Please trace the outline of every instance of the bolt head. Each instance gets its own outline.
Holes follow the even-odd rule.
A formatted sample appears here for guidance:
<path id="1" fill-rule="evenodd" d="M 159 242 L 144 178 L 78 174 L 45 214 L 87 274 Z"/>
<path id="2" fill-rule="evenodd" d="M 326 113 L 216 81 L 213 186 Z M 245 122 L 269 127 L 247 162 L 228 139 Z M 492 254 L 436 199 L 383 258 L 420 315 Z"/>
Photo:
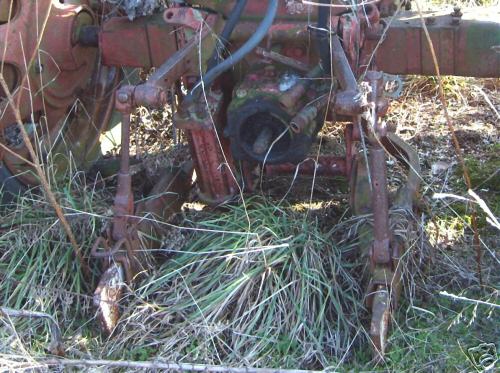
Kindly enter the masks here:
<path id="1" fill-rule="evenodd" d="M 128 101 L 129 97 L 128 93 L 124 92 L 119 92 L 117 96 L 118 101 L 122 103 L 126 103 Z"/>
<path id="2" fill-rule="evenodd" d="M 247 90 L 241 88 L 236 90 L 236 95 L 238 98 L 242 98 L 246 97 L 247 93 Z"/>

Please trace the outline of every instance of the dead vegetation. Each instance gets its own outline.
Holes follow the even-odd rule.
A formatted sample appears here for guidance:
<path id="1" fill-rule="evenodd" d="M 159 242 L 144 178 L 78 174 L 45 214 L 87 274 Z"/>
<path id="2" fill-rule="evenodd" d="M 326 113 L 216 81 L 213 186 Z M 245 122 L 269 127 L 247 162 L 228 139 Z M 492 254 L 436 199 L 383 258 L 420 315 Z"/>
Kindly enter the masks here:
<path id="1" fill-rule="evenodd" d="M 313 203 L 308 199 L 311 183 L 291 189 L 289 202 L 281 200 L 284 190 L 247 199 L 245 206 L 229 205 L 215 212 L 193 201 L 171 223 L 159 254 L 162 262 L 144 274 L 123 302 L 123 319 L 110 337 L 100 334 L 90 299 L 99 271 L 91 259 L 92 281 L 85 283 L 81 268 L 72 256 L 72 247 L 56 214 L 44 197 L 34 191 L 27 193 L 0 217 L 0 294 L 3 306 L 51 315 L 61 330 L 65 357 L 76 360 L 112 359 L 135 362 L 146 361 L 299 369 L 361 370 L 373 368 L 367 348 L 366 316 L 363 303 L 364 258 L 356 255 L 354 235 L 360 221 L 350 219 L 342 186 L 326 186 L 321 182 L 313 186 L 322 199 Z M 407 80 L 403 97 L 395 102 L 388 121 L 398 126 L 398 133 L 417 148 L 423 165 L 420 213 L 407 219 L 418 228 L 413 235 L 407 227 L 397 227 L 397 233 L 407 238 L 408 250 L 404 258 L 404 297 L 394 321 L 387 364 L 375 368 L 393 371 L 459 371 L 485 368 L 498 361 L 500 264 L 499 231 L 486 220 L 486 213 L 478 209 L 482 256 L 480 267 L 483 282 L 480 286 L 471 230 L 471 198 L 467 193 L 442 111 L 435 79 L 413 77 Z M 499 135 L 500 81 L 445 77 L 444 87 L 451 117 L 471 175 L 473 189 L 497 217 L 500 213 L 498 147 Z M 91 244 L 110 217 L 114 178 L 91 177 L 75 172 L 53 189 L 86 260 Z M 56 369 L 58 364 L 49 362 L 52 325 L 43 318 L 15 317 L 0 311 L 0 364 L 7 370 Z M 184 157 L 185 148 L 174 144 L 168 112 L 149 112 L 142 109 L 137 114 L 136 133 L 132 140 L 137 159 L 141 161 L 137 177 Z M 395 169 L 392 182 L 398 184 L 398 173 Z M 132 364 L 123 370 L 139 369 Z"/>
<path id="2" fill-rule="evenodd" d="M 239 366 L 304 368 L 369 367 L 365 330 L 358 328 L 364 323 L 362 276 L 363 261 L 351 253 L 355 242 L 348 238 L 357 225 L 343 214 L 346 205 L 326 201 L 310 204 L 305 200 L 291 205 L 261 196 L 247 201 L 246 211 L 240 206 L 230 206 L 222 212 L 199 211 L 195 204 L 186 205 L 183 216 L 175 219 L 162 249 L 163 263 L 143 275 L 138 285 L 123 303 L 124 317 L 111 337 L 104 337 L 98 330 L 89 296 L 93 284 L 85 284 L 78 265 L 72 258 L 71 247 L 56 216 L 43 197 L 32 193 L 25 196 L 0 218 L 2 300 L 3 306 L 47 313 L 55 318 L 62 332 L 66 357 L 77 359 L 97 359 L 152 360 Z M 405 294 L 394 324 L 387 368 L 397 370 L 420 366 L 439 371 L 468 368 L 475 355 L 467 350 L 498 339 L 498 297 L 499 273 L 498 231 L 481 216 L 482 262 L 483 287 L 478 286 L 477 267 L 471 243 L 470 210 L 463 200 L 434 198 L 435 192 L 467 196 L 435 96 L 431 81 L 418 78 L 408 81 L 404 98 L 395 104 L 389 120 L 398 123 L 400 133 L 416 146 L 424 163 L 421 213 L 413 217 L 420 227 L 406 254 Z M 498 157 L 494 151 L 498 138 L 497 118 L 493 109 L 499 106 L 498 81 L 466 80 L 460 82 L 459 95 L 448 100 L 458 133 L 468 133 L 468 139 L 460 137 L 469 162 L 479 163 L 471 169 L 477 192 L 498 217 L 498 201 L 495 163 Z M 58 198 L 81 246 L 86 250 L 112 213 L 107 209 L 112 193 L 99 178 L 92 181 L 76 173 L 57 189 Z M 51 327 L 42 319 L 14 319 L 3 314 L 0 332 L 2 365 L 14 369 L 41 366 L 36 362 L 47 357 Z M 445 294 L 467 298 L 470 302 L 450 297 Z"/>

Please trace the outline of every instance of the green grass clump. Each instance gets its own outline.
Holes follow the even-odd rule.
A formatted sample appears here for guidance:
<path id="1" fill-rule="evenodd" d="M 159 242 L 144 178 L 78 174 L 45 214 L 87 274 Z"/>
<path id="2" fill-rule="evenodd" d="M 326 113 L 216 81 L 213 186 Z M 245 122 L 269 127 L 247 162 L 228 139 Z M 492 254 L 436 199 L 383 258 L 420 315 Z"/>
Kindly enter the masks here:
<path id="1" fill-rule="evenodd" d="M 46 313 L 54 318 L 63 331 L 68 331 L 70 335 L 91 317 L 91 293 L 95 285 L 95 278 L 84 278 L 79 262 L 75 257 L 73 248 L 53 209 L 44 199 L 42 195 L 29 192 L 20 197 L 15 206 L 2 206 L 0 218 L 0 304 L 4 307 L 20 310 Z M 56 192 L 79 243 L 85 258 L 97 231 L 100 229 L 101 220 L 87 212 L 96 211 L 95 206 L 99 205 L 97 195 L 79 182 L 73 180 Z M 51 337 L 46 319 L 23 318 L 5 318 L 0 328 L 0 353 L 44 353 Z"/>
<path id="2" fill-rule="evenodd" d="M 474 156 L 466 158 L 466 165 L 468 168 L 473 188 L 486 189 L 493 192 L 500 192 L 500 160 L 499 156 L 500 150 L 500 144 L 494 144 L 487 148 L 480 160 Z"/>
<path id="3" fill-rule="evenodd" d="M 493 144 L 486 148 L 481 158 L 474 156 L 466 156 L 465 163 L 467 167 L 471 181 L 472 187 L 479 195 L 483 199 L 494 215 L 498 216 L 500 213 L 500 159 L 498 155 L 500 152 L 500 144 Z M 459 214 L 465 215 L 469 212 L 465 205 L 460 206 L 455 202 L 454 207 Z M 479 224 L 480 227 L 488 226 L 484 216 L 480 215 Z M 456 172 L 457 176 L 461 176 L 462 172 L 461 167 Z"/>
<path id="4" fill-rule="evenodd" d="M 154 276 L 149 278 L 139 286 L 117 332 L 126 337 L 111 341 L 107 349 L 111 354 L 123 357 L 144 359 L 148 353 L 170 359 L 239 366 L 243 364 L 266 367 L 311 368 L 325 368 L 349 357 L 353 342 L 363 340 L 364 336 L 359 318 L 363 313 L 362 299 L 363 293 L 358 282 L 347 270 L 349 264 L 341 263 L 340 251 L 329 238 L 319 231 L 316 222 L 306 221 L 303 215 L 296 215 L 288 208 L 279 208 L 256 198 L 248 202 L 246 211 L 242 206 L 230 206 L 227 211 L 196 226 L 204 231 L 195 232 L 185 248 L 170 248 L 173 256 L 159 268 Z"/>

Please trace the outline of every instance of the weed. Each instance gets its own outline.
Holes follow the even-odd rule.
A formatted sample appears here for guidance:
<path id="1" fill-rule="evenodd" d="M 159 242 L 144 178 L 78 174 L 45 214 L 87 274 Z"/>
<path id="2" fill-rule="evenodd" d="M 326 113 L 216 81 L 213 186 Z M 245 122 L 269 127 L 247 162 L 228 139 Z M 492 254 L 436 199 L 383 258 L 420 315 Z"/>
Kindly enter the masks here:
<path id="1" fill-rule="evenodd" d="M 359 315 L 363 315 L 362 292 L 356 279 L 342 267 L 339 248 L 316 228 L 316 223 L 305 220 L 286 207 L 278 207 L 258 198 L 247 199 L 247 210 L 251 223 L 250 231 L 246 234 L 231 233 L 247 231 L 246 212 L 239 206 L 230 206 L 227 211 L 214 218 L 202 221 L 196 227 L 215 230 L 220 233 L 194 233 L 186 247 L 170 250 L 171 257 L 156 273 L 141 284 L 134 294 L 117 333 L 128 338 L 111 340 L 108 350 L 119 354 L 135 345 L 154 346 L 162 356 L 169 358 L 180 356 L 186 361 L 197 360 L 228 364 L 237 364 L 242 361 L 255 366 L 274 367 L 327 367 L 348 354 L 349 347 L 356 338 L 356 327 L 360 324 Z"/>

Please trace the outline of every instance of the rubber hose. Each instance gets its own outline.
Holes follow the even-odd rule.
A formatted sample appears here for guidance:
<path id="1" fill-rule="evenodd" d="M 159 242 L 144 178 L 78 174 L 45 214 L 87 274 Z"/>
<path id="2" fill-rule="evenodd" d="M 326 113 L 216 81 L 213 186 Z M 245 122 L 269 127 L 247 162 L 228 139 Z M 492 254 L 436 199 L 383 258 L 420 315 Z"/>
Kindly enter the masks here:
<path id="1" fill-rule="evenodd" d="M 234 53 L 232 54 L 226 59 L 205 73 L 201 82 L 200 82 L 193 88 L 191 92 L 186 98 L 188 102 L 193 100 L 195 91 L 196 91 L 203 86 L 207 87 L 211 85 L 216 78 L 239 62 L 257 46 L 258 46 L 267 34 L 268 30 L 272 25 L 278 9 L 278 0 L 268 0 L 268 7 L 264 18 L 259 25 L 257 29 L 250 39 Z"/>
<path id="2" fill-rule="evenodd" d="M 220 36 L 221 44 L 217 44 L 213 54 L 207 64 L 207 71 L 213 68 L 220 62 L 222 51 L 226 48 L 231 36 L 233 31 L 240 19 L 244 9 L 247 3 L 247 0 L 238 0 L 238 1 L 232 10 L 228 19 L 225 24 Z"/>
<path id="3" fill-rule="evenodd" d="M 330 41 L 328 29 L 328 21 L 330 13 L 330 7 L 318 6 L 318 20 L 317 25 L 318 29 L 316 34 L 317 36 L 318 45 L 321 63 L 324 71 L 329 73 L 331 70 L 330 63 L 331 65 L 330 48 Z M 330 4 L 330 0 L 320 0 L 320 4 Z"/>

